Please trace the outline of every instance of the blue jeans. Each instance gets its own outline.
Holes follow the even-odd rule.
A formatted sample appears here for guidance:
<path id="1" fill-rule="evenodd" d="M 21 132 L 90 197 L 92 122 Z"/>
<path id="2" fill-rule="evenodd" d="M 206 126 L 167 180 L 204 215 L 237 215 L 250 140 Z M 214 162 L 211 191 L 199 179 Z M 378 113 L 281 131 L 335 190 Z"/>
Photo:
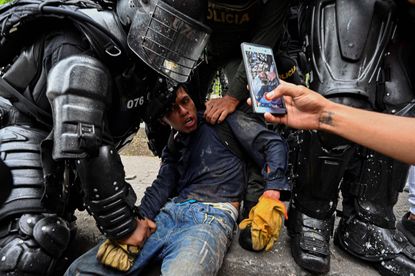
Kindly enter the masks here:
<path id="1" fill-rule="evenodd" d="M 126 274 L 105 266 L 96 260 L 96 255 L 99 244 L 74 261 L 64 275 L 137 275 L 149 264 L 156 260 L 162 261 L 161 270 L 162 275 L 216 275 L 222 264 L 224 257 L 233 237 L 236 222 L 226 210 L 218 209 L 204 203 L 175 203 L 171 201 L 165 205 L 155 219 L 157 226 L 156 232 L 149 237 L 136 259 L 133 266 Z"/>

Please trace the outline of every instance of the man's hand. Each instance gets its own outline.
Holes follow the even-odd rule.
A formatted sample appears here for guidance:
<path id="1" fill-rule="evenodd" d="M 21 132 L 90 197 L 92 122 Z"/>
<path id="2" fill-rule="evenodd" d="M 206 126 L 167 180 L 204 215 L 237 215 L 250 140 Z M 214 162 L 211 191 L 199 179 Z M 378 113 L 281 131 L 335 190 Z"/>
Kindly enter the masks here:
<path id="1" fill-rule="evenodd" d="M 324 111 L 332 102 L 331 102 L 319 94 L 301 85 L 296 85 L 282 81 L 281 81 L 280 85 L 271 92 L 266 94 L 266 98 L 269 100 L 284 96 L 285 103 L 287 110 L 287 114 L 276 116 L 266 112 L 264 116 L 267 122 L 280 124 L 284 124 L 290 127 L 301 129 L 319 129 L 323 119 L 331 117 L 324 113 Z"/>
<path id="2" fill-rule="evenodd" d="M 146 218 L 142 220 L 137 220 L 137 225 L 135 231 L 126 239 L 119 241 L 112 241 L 108 239 L 99 247 L 97 254 L 97 259 L 103 264 L 111 267 L 121 271 L 127 271 L 131 268 L 136 257 L 140 249 L 144 244 L 146 240 L 156 229 L 156 224 L 152 221 Z"/>
<path id="3" fill-rule="evenodd" d="M 206 107 L 206 109 L 204 115 L 205 118 L 208 123 L 213 124 L 220 123 L 224 121 L 228 115 L 234 112 L 236 108 L 239 103 L 239 100 L 231 96 L 227 95 L 226 95 L 222 98 L 214 99 L 210 100 L 205 103 Z"/>
<path id="4" fill-rule="evenodd" d="M 143 246 L 146 240 L 150 235 L 156 231 L 156 224 L 151 220 L 147 218 L 146 218 L 142 220 L 137 219 L 137 224 L 136 228 L 132 234 L 127 238 L 119 241 L 120 243 L 125 244 L 136 246 L 140 248 Z"/>
<path id="5" fill-rule="evenodd" d="M 278 200 L 280 199 L 280 191 L 276 190 L 266 190 L 265 192 L 264 190 L 263 196 L 273 199 Z"/>

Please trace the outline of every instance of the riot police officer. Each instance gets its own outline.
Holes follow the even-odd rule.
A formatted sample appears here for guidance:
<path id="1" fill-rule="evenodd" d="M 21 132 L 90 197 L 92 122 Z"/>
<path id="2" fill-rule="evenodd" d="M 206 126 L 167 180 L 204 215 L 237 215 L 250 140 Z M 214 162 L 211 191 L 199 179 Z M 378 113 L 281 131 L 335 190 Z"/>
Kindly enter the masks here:
<path id="1" fill-rule="evenodd" d="M 12 172 L 13 182 L 10 194 L 0 208 L 0 273 L 16 275 L 51 275 L 68 245 L 75 222 L 74 209 L 86 209 L 95 218 L 98 228 L 109 238 L 135 245 L 134 234 L 138 219 L 143 219 L 135 206 L 136 195 L 124 178 L 124 170 L 117 150 L 128 142 L 137 130 L 141 120 L 152 120 L 153 116 L 172 102 L 175 97 L 169 88 L 179 82 L 185 82 L 196 65 L 208 38 L 209 29 L 198 21 L 201 10 L 205 10 L 204 1 L 137 0 L 103 1 L 30 1 L 20 0 L 2 6 L 0 10 L 1 33 L 0 52 L 1 77 L 0 82 L 1 140 L 0 157 Z M 151 96 L 154 89 L 167 92 L 155 99 Z M 170 81 L 159 81 L 157 74 L 165 75 Z"/>
<path id="2" fill-rule="evenodd" d="M 334 228 L 335 212 L 338 200 L 338 193 L 341 186 L 343 201 L 342 217 L 336 231 L 334 241 L 336 245 L 358 258 L 369 262 L 384 275 L 409 275 L 415 271 L 415 250 L 395 228 L 395 217 L 392 209 L 405 182 L 408 166 L 381 154 L 356 145 L 340 137 L 328 133 L 312 131 L 304 131 L 299 133 L 297 141 L 291 148 L 296 154 L 296 160 L 292 160 L 298 175 L 296 179 L 289 211 L 288 232 L 291 237 L 291 248 L 294 259 L 302 267 L 317 273 L 329 272 L 330 266 L 330 253 L 329 242 Z M 414 116 L 413 55 L 414 43 L 410 29 L 411 23 L 407 20 L 410 7 L 386 0 L 354 1 L 323 1 L 308 1 L 302 14 L 303 30 L 305 44 L 312 69 L 312 76 L 310 87 L 332 101 L 354 107 L 403 116 Z"/>

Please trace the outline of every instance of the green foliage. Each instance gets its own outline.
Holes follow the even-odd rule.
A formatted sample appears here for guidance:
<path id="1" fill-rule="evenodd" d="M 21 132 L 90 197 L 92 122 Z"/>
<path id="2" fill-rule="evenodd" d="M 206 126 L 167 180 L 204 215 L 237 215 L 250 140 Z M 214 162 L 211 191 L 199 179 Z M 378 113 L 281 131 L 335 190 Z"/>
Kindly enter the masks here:
<path id="1" fill-rule="evenodd" d="M 0 5 L 2 5 L 6 3 L 12 1 L 10 0 L 0 0 Z"/>

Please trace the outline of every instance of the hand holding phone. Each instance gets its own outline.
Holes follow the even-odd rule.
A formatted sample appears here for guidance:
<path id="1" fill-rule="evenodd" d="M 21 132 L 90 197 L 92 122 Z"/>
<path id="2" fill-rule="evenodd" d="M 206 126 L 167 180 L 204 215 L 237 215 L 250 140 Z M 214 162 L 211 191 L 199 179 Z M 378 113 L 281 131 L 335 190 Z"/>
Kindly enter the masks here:
<path id="1" fill-rule="evenodd" d="M 254 112 L 261 113 L 269 112 L 273 114 L 286 114 L 284 99 L 280 98 L 270 101 L 265 97 L 266 93 L 270 92 L 279 85 L 278 75 L 272 49 L 269 47 L 256 44 L 246 43 L 245 42 L 241 44 L 241 48 L 251 96 L 252 104 Z"/>

